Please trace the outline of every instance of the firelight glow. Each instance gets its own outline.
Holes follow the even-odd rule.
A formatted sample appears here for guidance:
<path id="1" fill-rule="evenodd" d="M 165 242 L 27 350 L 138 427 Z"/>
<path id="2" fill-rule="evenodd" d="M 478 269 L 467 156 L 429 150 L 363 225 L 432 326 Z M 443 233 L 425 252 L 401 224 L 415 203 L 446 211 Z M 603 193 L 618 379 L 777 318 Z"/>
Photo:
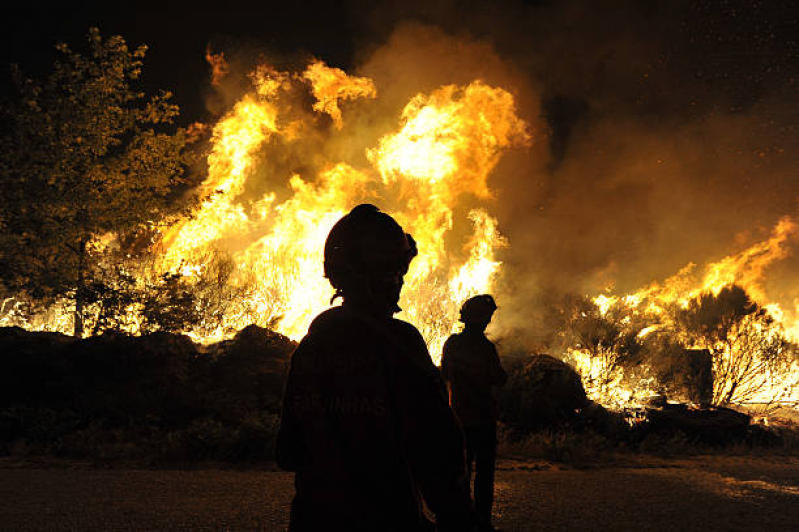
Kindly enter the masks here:
<path id="1" fill-rule="evenodd" d="M 206 198 L 192 217 L 166 229 L 156 247 L 162 251 L 159 266 L 163 272 L 178 268 L 195 276 L 211 248 L 222 247 L 227 239 L 249 238 L 249 244 L 232 253 L 235 270 L 230 281 L 241 286 L 245 295 L 229 308 L 219 326 L 191 333 L 203 343 L 220 339 L 253 322 L 262 325 L 275 324 L 278 331 L 296 340 L 304 335 L 313 317 L 328 307 L 333 292 L 322 272 L 322 252 L 326 236 L 333 224 L 357 203 L 368 202 L 383 206 L 418 242 L 419 254 L 408 273 L 401 303 L 405 318 L 418 326 L 437 360 L 445 338 L 456 329 L 459 304 L 475 293 L 491 292 L 501 266 L 495 252 L 506 244 L 494 219 L 485 208 L 469 209 L 464 220 L 456 220 L 455 208 L 466 194 L 486 201 L 490 196 L 487 178 L 505 150 L 529 145 L 532 138 L 526 123 L 517 116 L 513 96 L 505 90 L 476 81 L 465 86 L 450 85 L 412 98 L 400 115 L 398 128 L 378 139 L 376 145 L 363 151 L 372 167 L 356 168 L 344 161 L 331 161 L 315 176 L 290 176 L 286 200 L 278 201 L 274 190 L 248 203 L 239 197 L 258 170 L 258 149 L 275 136 L 289 142 L 310 125 L 284 119 L 286 94 L 307 83 L 317 100 L 313 111 L 329 115 L 336 130 L 341 130 L 347 115 L 341 103 L 366 105 L 378 96 L 374 83 L 367 78 L 353 77 L 314 60 L 300 76 L 263 67 L 252 76 L 254 90 L 240 99 L 213 129 L 213 146 L 208 159 L 209 174 L 202 186 Z M 453 235 L 453 225 L 470 224 L 473 231 L 460 243 Z"/>

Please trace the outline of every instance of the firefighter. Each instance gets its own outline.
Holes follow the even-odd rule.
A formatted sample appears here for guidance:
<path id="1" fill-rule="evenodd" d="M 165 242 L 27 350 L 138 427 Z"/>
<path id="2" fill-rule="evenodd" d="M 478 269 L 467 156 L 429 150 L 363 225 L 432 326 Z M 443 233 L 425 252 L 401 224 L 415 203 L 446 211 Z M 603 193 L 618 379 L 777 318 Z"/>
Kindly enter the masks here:
<path id="1" fill-rule="evenodd" d="M 422 499 L 436 516 L 438 531 L 470 531 L 472 508 L 465 463 L 462 431 L 447 402 L 444 384 L 430 357 L 425 342 L 414 326 L 394 318 L 406 271 L 417 250 L 413 238 L 402 230 L 395 220 L 372 205 L 359 205 L 337 222 L 328 235 L 324 251 L 324 273 L 343 303 L 318 315 L 293 354 L 284 393 L 282 418 L 277 441 L 278 466 L 295 473 L 295 496 L 291 505 L 290 532 L 331 530 L 407 532 L 432 529 L 422 510 Z"/>
<path id="2" fill-rule="evenodd" d="M 464 323 L 464 330 L 449 337 L 445 343 L 442 356 L 442 374 L 449 388 L 451 405 L 463 428 L 466 437 L 467 465 L 470 471 L 474 462 L 474 498 L 478 522 L 481 530 L 492 531 L 491 518 L 493 501 L 495 466 L 497 440 L 496 431 L 498 408 L 492 389 L 504 386 L 507 380 L 507 375 L 500 363 L 494 344 L 485 336 L 485 330 L 498 306 L 491 295 L 478 295 L 467 300 L 462 306 L 459 320 Z"/>

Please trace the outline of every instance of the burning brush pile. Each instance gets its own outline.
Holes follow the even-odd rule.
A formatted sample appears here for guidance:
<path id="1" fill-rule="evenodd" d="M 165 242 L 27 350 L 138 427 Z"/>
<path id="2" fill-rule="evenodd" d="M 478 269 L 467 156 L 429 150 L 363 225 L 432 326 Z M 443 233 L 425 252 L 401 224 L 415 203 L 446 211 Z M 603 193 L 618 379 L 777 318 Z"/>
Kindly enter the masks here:
<path id="1" fill-rule="evenodd" d="M 36 307 L 27 293 L 5 292 L 0 324 L 35 331 L 73 332 L 78 316 L 84 336 L 115 330 L 138 336 L 158 331 L 182 332 L 201 345 L 224 341 L 253 323 L 296 340 L 303 336 L 312 318 L 328 306 L 333 292 L 322 271 L 323 242 L 333 224 L 357 203 L 374 203 L 393 216 L 417 240 L 419 253 L 406 277 L 399 317 L 418 327 L 437 361 L 445 338 L 458 329 L 458 306 L 476 293 L 495 293 L 500 303 L 496 337 L 510 337 L 512 328 L 503 325 L 503 303 L 518 297 L 502 266 L 502 253 L 512 253 L 514 243 L 504 237 L 496 215 L 496 193 L 488 180 L 506 154 L 527 150 L 546 134 L 520 115 L 513 88 L 474 79 L 468 82 L 425 87 L 400 103 L 381 106 L 381 89 L 371 77 L 355 76 L 314 59 L 298 69 L 280 69 L 264 62 L 236 80 L 235 96 L 215 124 L 194 128 L 207 142 L 201 180 L 183 195 L 190 198 L 188 211 L 145 224 L 132 235 L 112 232 L 97 234 L 82 249 L 89 265 L 79 278 L 84 285 Z M 799 335 L 798 311 L 771 301 L 762 286 L 765 268 L 787 256 L 799 226 L 788 216 L 778 222 L 766 239 L 703 267 L 691 263 L 672 277 L 626 295 L 604 291 L 585 296 L 564 296 L 534 312 L 545 314 L 551 330 L 546 340 L 521 352 L 547 352 L 577 368 L 589 399 L 613 410 L 642 408 L 653 396 L 703 405 L 797 406 L 799 402 L 799 362 L 795 343 Z M 218 87 L 225 86 L 227 67 L 222 57 L 209 54 Z"/>

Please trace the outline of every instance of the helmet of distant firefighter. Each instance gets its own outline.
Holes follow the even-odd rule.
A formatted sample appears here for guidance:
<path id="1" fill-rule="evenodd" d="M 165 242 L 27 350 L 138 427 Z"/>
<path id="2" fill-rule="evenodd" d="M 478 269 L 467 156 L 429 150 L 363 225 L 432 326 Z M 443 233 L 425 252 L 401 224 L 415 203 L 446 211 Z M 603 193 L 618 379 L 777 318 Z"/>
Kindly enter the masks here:
<path id="1" fill-rule="evenodd" d="M 393 313 L 400 310 L 397 305 L 405 275 L 411 261 L 418 253 L 414 239 L 390 216 L 372 204 L 361 204 L 354 208 L 334 225 L 327 238 L 324 250 L 324 266 L 325 276 L 336 291 L 334 298 L 342 296 L 345 301 L 362 302 L 373 306 L 384 307 Z"/>
<path id="2" fill-rule="evenodd" d="M 464 323 L 486 323 L 490 322 L 493 315 L 497 308 L 494 298 L 490 295 L 484 294 L 472 297 L 463 303 L 460 312 L 460 321 Z"/>

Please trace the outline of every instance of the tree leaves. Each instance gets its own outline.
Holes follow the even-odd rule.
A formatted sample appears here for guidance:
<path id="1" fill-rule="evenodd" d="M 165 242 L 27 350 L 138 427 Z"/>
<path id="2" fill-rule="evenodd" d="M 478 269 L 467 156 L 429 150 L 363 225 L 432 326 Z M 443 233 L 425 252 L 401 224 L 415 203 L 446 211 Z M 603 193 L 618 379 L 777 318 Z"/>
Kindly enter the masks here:
<path id="1" fill-rule="evenodd" d="M 98 28 L 91 28 L 87 35 L 88 53 L 75 52 L 66 43 L 55 46 L 61 56 L 44 80 L 28 79 L 16 66 L 11 70 L 19 94 L 2 109 L 3 132 L 0 141 L 0 250 L 0 278 L 7 291 L 24 292 L 33 297 L 80 297 L 102 258 L 102 253 L 83 253 L 87 243 L 103 234 L 133 232 L 180 208 L 171 198 L 176 188 L 184 182 L 184 172 L 191 159 L 185 131 L 172 125 L 180 109 L 170 101 L 171 93 L 163 92 L 149 97 L 136 88 L 147 47 L 141 46 L 131 52 L 122 36 L 102 37 Z"/>

